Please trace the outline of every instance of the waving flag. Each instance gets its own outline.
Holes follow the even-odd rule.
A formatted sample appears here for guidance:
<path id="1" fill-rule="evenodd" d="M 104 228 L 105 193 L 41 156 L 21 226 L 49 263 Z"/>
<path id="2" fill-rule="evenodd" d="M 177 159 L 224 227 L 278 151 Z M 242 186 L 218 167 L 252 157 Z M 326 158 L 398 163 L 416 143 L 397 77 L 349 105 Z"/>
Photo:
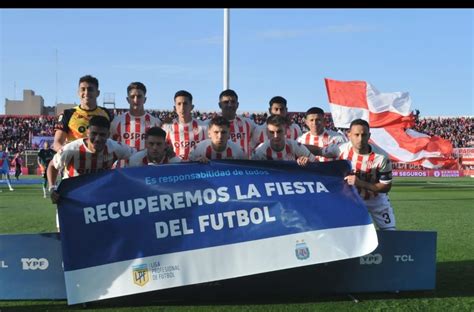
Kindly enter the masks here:
<path id="1" fill-rule="evenodd" d="M 338 81 L 326 78 L 325 80 L 334 126 L 341 128 L 348 128 L 352 120 L 360 118 L 368 121 L 371 128 L 371 142 L 385 150 L 389 155 L 392 161 L 418 164 L 428 168 L 440 168 L 452 163 L 448 158 L 452 152 L 452 145 L 449 141 L 436 136 L 431 137 L 408 128 L 414 126 L 414 118 L 411 112 L 411 101 L 408 92 L 380 93 L 375 87 L 364 81 Z"/>

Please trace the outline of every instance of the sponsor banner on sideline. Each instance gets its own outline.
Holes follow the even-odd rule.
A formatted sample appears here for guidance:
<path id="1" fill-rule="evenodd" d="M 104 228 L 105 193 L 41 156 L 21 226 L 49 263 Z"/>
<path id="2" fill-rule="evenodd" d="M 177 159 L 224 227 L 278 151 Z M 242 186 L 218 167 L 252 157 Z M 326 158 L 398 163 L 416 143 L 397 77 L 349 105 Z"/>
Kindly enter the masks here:
<path id="1" fill-rule="evenodd" d="M 59 214 L 68 303 L 72 304 L 180 286 L 220 280 L 357 257 L 370 253 L 377 247 L 377 236 L 366 207 L 354 187 L 347 185 L 343 179 L 351 169 L 347 160 L 327 163 L 313 163 L 303 169 L 293 162 L 236 161 L 213 161 L 208 164 L 188 163 L 120 169 L 63 180 L 59 190 L 62 197 L 58 208 Z"/>
<path id="2" fill-rule="evenodd" d="M 30 299 L 64 299 L 66 295 L 64 276 L 62 265 L 61 247 L 58 233 L 45 233 L 41 234 L 20 234 L 0 235 L 0 299 L 5 300 Z"/>
<path id="3" fill-rule="evenodd" d="M 261 299 L 267 296 L 271 298 L 296 298 L 296 296 L 312 296 L 319 294 L 431 290 L 435 289 L 436 275 L 436 232 L 404 231 L 377 231 L 379 245 L 373 252 L 359 257 L 333 262 L 313 265 L 225 280 L 213 283 L 198 284 L 159 291 L 154 298 L 165 298 L 170 301 L 184 302 L 199 299 L 235 300 L 243 297 Z M 0 235 L 0 300 L 51 299 L 66 299 L 66 293 L 59 236 L 57 233 L 37 234 Z M 155 274 L 168 274 L 173 271 L 172 267 L 155 268 Z"/>
<path id="4" fill-rule="evenodd" d="M 393 170 L 392 173 L 394 177 L 462 177 L 465 175 L 464 174 L 463 170 Z"/>

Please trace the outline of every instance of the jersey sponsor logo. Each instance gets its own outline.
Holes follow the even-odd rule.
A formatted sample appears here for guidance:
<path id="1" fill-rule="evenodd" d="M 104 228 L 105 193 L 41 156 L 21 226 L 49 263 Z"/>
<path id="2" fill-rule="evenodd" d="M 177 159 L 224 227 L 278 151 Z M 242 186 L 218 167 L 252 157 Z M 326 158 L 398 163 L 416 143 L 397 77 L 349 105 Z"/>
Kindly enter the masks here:
<path id="1" fill-rule="evenodd" d="M 175 141 L 174 143 L 174 147 L 177 148 L 186 148 L 191 147 L 191 148 L 196 146 L 200 141 L 178 141 L 180 142 Z"/>
<path id="2" fill-rule="evenodd" d="M 137 140 L 137 139 L 141 140 L 145 140 L 146 133 L 134 133 L 136 132 L 131 133 L 125 132 L 124 134 L 123 132 L 122 138 L 125 140 L 129 140 L 127 139 L 133 140 Z"/>
<path id="3" fill-rule="evenodd" d="M 243 133 L 230 133 L 230 136 L 231 140 L 238 140 L 243 139 L 245 134 Z"/>
<path id="4" fill-rule="evenodd" d="M 92 173 L 96 173 L 107 170 L 104 168 L 86 169 L 88 168 L 79 168 L 77 169 L 76 170 L 79 175 L 80 175 Z M 106 162 L 109 160 L 105 159 L 104 158 L 104 162 Z"/>
<path id="5" fill-rule="evenodd" d="M 307 245 L 304 241 L 298 242 L 297 240 L 296 244 L 295 251 L 296 258 L 299 260 L 304 260 L 308 259 L 310 255 L 310 251 L 308 246 Z"/>
<path id="6" fill-rule="evenodd" d="M 394 255 L 395 261 L 398 262 L 414 262 L 415 260 L 416 259 L 412 258 L 412 255 L 408 254 L 405 254 L 401 255 Z"/>
<path id="7" fill-rule="evenodd" d="M 49 265 L 49 261 L 45 258 L 21 258 L 22 265 L 22 269 L 25 270 L 37 270 L 37 269 L 41 270 L 45 270 L 47 269 Z"/>
<path id="8" fill-rule="evenodd" d="M 137 285 L 142 287 L 143 286 L 149 281 L 149 272 L 147 264 L 142 264 L 140 265 L 134 266 L 132 267 L 133 269 L 132 273 L 133 277 L 133 282 Z"/>
<path id="9" fill-rule="evenodd" d="M 363 265 L 370 265 L 372 264 L 377 265 L 382 263 L 383 259 L 382 255 L 378 253 L 374 254 L 370 254 L 360 257 L 360 264 Z"/>

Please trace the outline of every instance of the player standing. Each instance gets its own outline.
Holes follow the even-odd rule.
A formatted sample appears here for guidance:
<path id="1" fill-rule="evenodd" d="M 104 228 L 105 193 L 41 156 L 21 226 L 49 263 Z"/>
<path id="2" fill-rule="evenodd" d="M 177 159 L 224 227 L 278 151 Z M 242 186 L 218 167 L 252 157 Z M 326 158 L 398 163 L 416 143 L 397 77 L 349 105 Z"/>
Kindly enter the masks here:
<path id="1" fill-rule="evenodd" d="M 176 155 L 186 162 L 189 158 L 189 155 L 192 149 L 200 142 L 207 139 L 207 127 L 205 123 L 199 120 L 193 118 L 191 113 L 194 107 L 192 103 L 193 99 L 192 94 L 184 90 L 180 90 L 175 93 L 174 100 L 174 108 L 178 116 L 178 119 L 169 124 L 164 124 L 163 127 L 167 134 L 166 139 L 167 143 L 172 146 Z"/>
<path id="2" fill-rule="evenodd" d="M 300 136 L 297 140 L 298 142 L 303 144 L 311 151 L 313 151 L 313 146 L 321 148 L 327 147 L 328 145 L 335 144 L 343 143 L 347 141 L 347 140 L 343 135 L 339 133 L 326 128 L 326 122 L 324 112 L 321 108 L 317 107 L 313 107 L 306 111 L 305 118 L 305 123 L 309 130 L 309 131 Z M 321 156 L 316 156 L 317 160 L 321 162 L 333 160 L 332 158 L 328 158 Z"/>
<path id="3" fill-rule="evenodd" d="M 102 116 L 110 120 L 113 118 L 110 112 L 106 108 L 97 106 L 97 98 L 100 94 L 98 78 L 88 75 L 79 78 L 78 94 L 80 98 L 80 105 L 66 110 L 59 116 L 54 137 L 53 149 L 56 151 L 60 150 L 65 143 L 73 141 L 77 139 L 86 137 L 86 131 L 89 125 L 89 120 L 94 116 Z"/>
<path id="4" fill-rule="evenodd" d="M 37 160 L 39 167 L 40 167 L 43 174 L 43 197 L 46 198 L 47 184 L 48 184 L 47 175 L 47 170 L 49 163 L 53 158 L 56 152 L 52 149 L 49 146 L 49 145 L 48 141 L 44 141 L 43 148 L 39 151 Z"/>

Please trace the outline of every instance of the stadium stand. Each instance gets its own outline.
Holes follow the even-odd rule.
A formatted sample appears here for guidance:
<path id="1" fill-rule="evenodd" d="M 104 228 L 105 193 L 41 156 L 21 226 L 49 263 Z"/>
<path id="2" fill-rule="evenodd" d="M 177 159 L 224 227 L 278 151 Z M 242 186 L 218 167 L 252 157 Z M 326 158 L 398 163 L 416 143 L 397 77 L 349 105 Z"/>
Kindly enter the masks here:
<path id="1" fill-rule="evenodd" d="M 32 143 L 32 136 L 54 136 L 54 125 L 57 119 L 55 116 L 34 116 L 0 115 L 0 142 L 7 147 L 11 156 L 18 151 L 29 150 L 37 151 L 40 147 Z M 468 116 L 463 117 L 431 117 L 417 118 L 414 129 L 419 132 L 424 133 L 431 136 L 436 135 L 449 140 L 453 143 L 453 148 L 470 148 L 474 147 L 474 138 L 473 134 L 474 118 Z M 174 111 L 164 110 L 148 110 L 151 114 L 159 118 L 164 122 L 168 122 L 178 117 Z M 292 112 L 288 114 L 293 122 L 299 124 L 303 131 L 307 131 L 304 121 L 304 112 Z M 268 116 L 268 113 L 250 113 L 246 112 L 241 115 L 251 118 L 256 124 L 263 124 Z M 206 120 L 212 118 L 217 112 L 206 112 L 194 111 L 192 117 L 202 120 Z M 410 164 L 395 164 L 394 167 L 398 169 L 423 169 Z M 328 128 L 337 131 L 332 121 L 331 114 L 326 114 Z M 119 115 L 126 111 L 125 109 L 114 109 L 114 115 Z M 470 164 L 459 169 L 472 169 L 473 165 Z"/>

